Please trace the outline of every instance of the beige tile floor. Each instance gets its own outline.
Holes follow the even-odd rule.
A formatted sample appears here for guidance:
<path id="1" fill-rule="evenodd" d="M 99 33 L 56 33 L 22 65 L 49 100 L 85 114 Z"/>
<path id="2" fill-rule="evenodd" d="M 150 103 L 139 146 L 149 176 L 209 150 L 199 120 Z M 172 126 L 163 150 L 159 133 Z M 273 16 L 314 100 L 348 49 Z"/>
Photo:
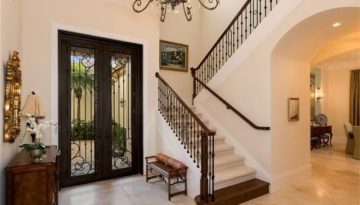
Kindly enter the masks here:
<path id="1" fill-rule="evenodd" d="M 195 205 L 194 201 L 189 197 L 182 195 L 173 197 L 171 203 L 167 197 L 167 186 L 161 181 L 156 181 L 152 183 L 146 183 L 144 177 L 140 175 L 137 175 L 128 177 L 104 181 L 71 187 L 62 189 L 59 194 L 59 205 L 172 205 L 176 204 L 183 205 Z"/>
<path id="2" fill-rule="evenodd" d="M 312 176 L 311 179 L 295 185 L 283 190 L 257 198 L 244 204 L 245 205 L 360 205 L 360 161 L 352 158 L 351 155 L 347 155 L 344 153 L 345 145 L 339 144 L 335 144 L 330 148 L 325 148 L 314 150 L 311 153 Z"/>
<path id="3" fill-rule="evenodd" d="M 331 148 L 325 148 L 312 151 L 311 157 L 312 167 L 312 176 L 310 180 L 295 185 L 283 190 L 255 199 L 243 204 L 248 205 L 360 205 L 360 161 L 352 159 L 350 155 L 343 154 L 344 145 L 336 144 Z M 195 205 L 194 201 L 188 197 L 182 196 L 173 197 L 171 203 L 167 199 L 167 194 L 166 187 L 162 182 L 150 183 L 145 183 L 143 176 L 135 176 L 99 182 L 62 189 L 59 196 L 59 204 L 62 205 L 141 205 L 169 205 L 173 204 L 188 205 Z"/>

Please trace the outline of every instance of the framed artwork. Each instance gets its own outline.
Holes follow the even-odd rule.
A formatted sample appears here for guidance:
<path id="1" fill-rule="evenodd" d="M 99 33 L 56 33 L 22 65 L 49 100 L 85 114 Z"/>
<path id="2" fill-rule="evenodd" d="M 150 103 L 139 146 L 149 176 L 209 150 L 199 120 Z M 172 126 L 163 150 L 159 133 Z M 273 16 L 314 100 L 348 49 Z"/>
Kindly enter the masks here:
<path id="1" fill-rule="evenodd" d="M 300 112 L 299 105 L 299 98 L 289 98 L 288 101 L 288 120 L 289 122 L 294 121 L 299 121 L 300 117 L 298 116 L 300 115 L 299 110 Z"/>
<path id="2" fill-rule="evenodd" d="M 160 40 L 160 69 L 178 71 L 187 72 L 188 70 L 188 46 L 186 45 L 172 42 Z"/>

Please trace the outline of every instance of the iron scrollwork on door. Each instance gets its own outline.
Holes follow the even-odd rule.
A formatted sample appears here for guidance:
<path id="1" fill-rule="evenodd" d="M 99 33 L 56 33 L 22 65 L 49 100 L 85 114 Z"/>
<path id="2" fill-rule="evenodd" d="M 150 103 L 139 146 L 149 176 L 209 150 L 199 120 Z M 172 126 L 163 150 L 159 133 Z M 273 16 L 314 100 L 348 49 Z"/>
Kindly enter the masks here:
<path id="1" fill-rule="evenodd" d="M 10 60 L 6 63 L 6 77 L 5 92 L 4 127 L 4 134 L 3 138 L 4 142 L 14 142 L 16 138 L 20 132 L 20 118 L 21 96 L 21 87 L 22 83 L 21 77 L 22 73 L 20 69 L 20 64 L 19 53 L 15 50 L 12 55 Z"/>
<path id="2" fill-rule="evenodd" d="M 95 173 L 95 145 L 96 141 L 95 139 L 94 116 L 94 105 L 96 102 L 94 94 L 95 84 L 95 59 L 94 50 L 85 48 L 75 47 L 71 47 L 71 94 L 72 98 L 71 123 L 71 177 L 86 175 Z"/>
<path id="3" fill-rule="evenodd" d="M 130 126 L 130 110 L 131 110 L 129 101 L 130 87 L 131 87 L 130 80 L 131 69 L 130 68 L 131 64 L 130 60 L 132 56 L 121 54 L 114 54 L 111 59 L 112 71 L 112 169 L 115 170 L 132 167 L 131 133 Z"/>

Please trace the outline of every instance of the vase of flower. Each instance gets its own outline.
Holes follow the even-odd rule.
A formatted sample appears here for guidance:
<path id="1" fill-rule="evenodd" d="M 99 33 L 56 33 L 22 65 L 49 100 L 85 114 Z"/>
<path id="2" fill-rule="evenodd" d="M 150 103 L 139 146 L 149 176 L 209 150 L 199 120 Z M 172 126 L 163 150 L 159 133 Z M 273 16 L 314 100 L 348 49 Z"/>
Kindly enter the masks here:
<path id="1" fill-rule="evenodd" d="M 56 126 L 57 124 L 52 123 L 47 121 L 40 123 L 37 118 L 31 115 L 26 115 L 28 116 L 28 120 L 26 124 L 27 132 L 31 134 L 30 135 L 32 138 L 32 143 L 30 144 L 24 144 L 20 146 L 29 152 L 34 162 L 39 162 L 42 160 L 42 156 L 47 153 L 46 152 L 47 146 L 41 142 L 41 141 L 43 134 L 43 130 L 49 126 L 52 125 Z"/>
<path id="2" fill-rule="evenodd" d="M 49 147 L 41 143 L 37 144 L 35 143 L 31 143 L 33 144 L 24 144 L 19 147 L 21 147 L 29 152 L 32 158 L 33 162 L 39 162 L 41 161 L 41 157 L 45 154 L 46 154 L 46 149 Z"/>

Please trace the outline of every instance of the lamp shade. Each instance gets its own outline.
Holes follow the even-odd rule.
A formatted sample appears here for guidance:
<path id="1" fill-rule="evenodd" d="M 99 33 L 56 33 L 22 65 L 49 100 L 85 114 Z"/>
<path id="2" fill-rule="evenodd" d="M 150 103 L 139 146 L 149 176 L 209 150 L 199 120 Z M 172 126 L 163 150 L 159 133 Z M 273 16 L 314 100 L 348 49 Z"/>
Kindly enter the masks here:
<path id="1" fill-rule="evenodd" d="M 35 117 L 45 117 L 45 113 L 44 113 L 42 108 L 41 107 L 39 96 L 35 95 L 35 93 L 31 94 L 33 95 L 28 95 L 24 106 L 23 107 L 21 111 L 22 116 L 31 115 Z"/>

